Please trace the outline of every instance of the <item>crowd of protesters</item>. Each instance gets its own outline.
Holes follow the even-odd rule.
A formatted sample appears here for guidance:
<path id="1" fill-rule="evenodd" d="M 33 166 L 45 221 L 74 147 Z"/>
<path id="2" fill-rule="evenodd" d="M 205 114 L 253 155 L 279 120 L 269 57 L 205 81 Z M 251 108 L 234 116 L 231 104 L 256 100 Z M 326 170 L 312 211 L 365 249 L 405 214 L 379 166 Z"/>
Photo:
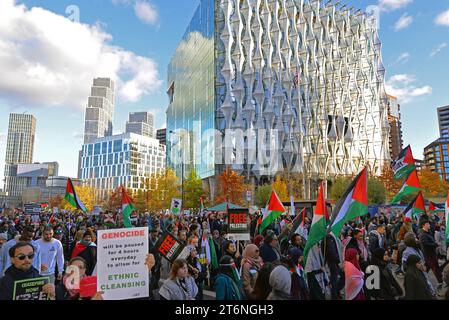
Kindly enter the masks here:
<path id="1" fill-rule="evenodd" d="M 213 291 L 216 300 L 336 300 L 449 299 L 447 287 L 449 276 L 445 230 L 445 221 L 433 213 L 421 214 L 415 221 L 407 220 L 401 213 L 381 214 L 373 218 L 366 216 L 345 225 L 338 238 L 331 234 L 309 251 L 308 258 L 303 255 L 311 220 L 309 215 L 299 229 L 293 230 L 292 216 L 282 215 L 259 235 L 258 230 L 259 214 L 251 215 L 250 241 L 228 241 L 225 213 L 202 213 L 191 210 L 189 214 L 177 216 L 163 212 L 143 212 L 133 222 L 135 227 L 149 227 L 149 254 L 146 262 L 151 274 L 151 288 L 150 299 L 181 300 L 204 299 L 205 291 Z M 14 281 L 45 276 L 51 280 L 42 290 L 55 300 L 80 299 L 79 293 L 66 284 L 70 278 L 65 272 L 68 266 L 77 267 L 82 277 L 95 275 L 97 255 L 96 244 L 98 230 L 124 227 L 120 214 L 107 212 L 94 215 L 64 211 L 57 214 L 41 213 L 37 219 L 16 210 L 0 217 L 0 299 L 11 299 Z M 189 257 L 166 264 L 156 249 L 157 241 L 167 230 L 189 249 Z M 214 264 L 206 254 L 204 245 L 211 236 L 218 263 Z M 99 292 L 89 299 L 98 300 L 103 298 Z M 437 286 L 431 280 L 430 271 L 437 280 Z M 376 281 L 371 281 L 373 273 L 377 277 Z M 164 273 L 168 274 L 167 279 L 163 279 Z"/>

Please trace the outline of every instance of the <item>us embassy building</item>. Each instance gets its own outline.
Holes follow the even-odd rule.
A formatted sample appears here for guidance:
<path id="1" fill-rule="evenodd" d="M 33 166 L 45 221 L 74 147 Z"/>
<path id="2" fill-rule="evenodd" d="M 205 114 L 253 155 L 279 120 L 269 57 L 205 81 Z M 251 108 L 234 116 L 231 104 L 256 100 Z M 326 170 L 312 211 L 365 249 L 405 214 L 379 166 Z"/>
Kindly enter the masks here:
<path id="1" fill-rule="evenodd" d="M 367 164 L 372 173 L 379 175 L 383 167 L 390 163 L 389 144 L 388 101 L 384 85 L 385 77 L 376 17 L 372 14 L 331 2 L 295 0 L 202 0 L 168 67 L 167 152 L 167 165 L 175 169 L 179 177 L 194 169 L 213 194 L 217 186 L 217 176 L 228 166 L 255 184 L 268 182 L 281 172 L 297 172 L 303 176 L 305 200 L 312 198 L 319 181 L 333 181 L 337 175 L 355 175 Z"/>

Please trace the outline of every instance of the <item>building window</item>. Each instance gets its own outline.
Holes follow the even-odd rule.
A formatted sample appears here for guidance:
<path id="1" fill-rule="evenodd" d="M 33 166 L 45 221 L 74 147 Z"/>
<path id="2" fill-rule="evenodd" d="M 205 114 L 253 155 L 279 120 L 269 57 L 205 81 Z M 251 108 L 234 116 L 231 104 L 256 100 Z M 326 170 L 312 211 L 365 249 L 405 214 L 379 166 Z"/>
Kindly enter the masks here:
<path id="1" fill-rule="evenodd" d="M 119 163 L 118 158 L 119 154 L 117 153 L 113 154 L 115 155 L 114 159 L 115 157 L 114 164 L 118 164 Z"/>
<path id="2" fill-rule="evenodd" d="M 96 143 L 94 149 L 94 155 L 99 155 L 101 152 L 101 145 L 100 143 Z"/>
<path id="3" fill-rule="evenodd" d="M 88 156 L 91 156 L 93 153 L 93 146 L 94 145 L 90 144 L 88 146 Z"/>
<path id="4" fill-rule="evenodd" d="M 108 165 L 112 165 L 113 163 L 113 154 L 109 154 L 108 157 Z"/>
<path id="5" fill-rule="evenodd" d="M 106 165 L 106 155 L 103 155 L 103 158 L 102 165 Z"/>
<path id="6" fill-rule="evenodd" d="M 102 154 L 106 154 L 107 152 L 107 142 L 103 142 L 102 145 Z"/>
<path id="7" fill-rule="evenodd" d="M 123 160 L 124 156 L 123 158 L 123 153 L 120 153 L 119 158 L 119 163 L 122 164 L 123 164 Z"/>
<path id="8" fill-rule="evenodd" d="M 115 140 L 114 143 L 114 148 L 113 152 L 118 152 L 122 151 L 122 140 Z"/>
<path id="9" fill-rule="evenodd" d="M 93 166 L 97 167 L 98 165 L 98 156 L 94 156 L 93 165 Z"/>
<path id="10" fill-rule="evenodd" d="M 95 170 L 95 178 L 99 178 L 100 176 L 99 167 L 96 167 Z"/>
<path id="11" fill-rule="evenodd" d="M 126 142 L 123 147 L 125 148 L 123 149 L 125 152 L 128 151 L 128 145 Z"/>
<path id="12" fill-rule="evenodd" d="M 116 165 L 113 165 L 112 168 L 112 176 L 116 176 Z"/>

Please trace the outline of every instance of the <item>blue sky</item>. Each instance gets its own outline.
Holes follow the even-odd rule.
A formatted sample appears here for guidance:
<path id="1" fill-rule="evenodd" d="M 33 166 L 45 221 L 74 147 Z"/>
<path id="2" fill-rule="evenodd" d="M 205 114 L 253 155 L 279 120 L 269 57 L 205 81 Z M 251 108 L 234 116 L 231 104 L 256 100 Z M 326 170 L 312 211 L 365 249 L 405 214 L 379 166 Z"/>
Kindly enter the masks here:
<path id="1" fill-rule="evenodd" d="M 171 56 L 175 50 L 200 0 L 65 0 L 51 1 L 27 0 L 23 1 L 1 0 L 0 9 L 0 47 L 7 48 L 0 57 L 0 179 L 2 180 L 9 112 L 29 111 L 37 117 L 37 132 L 34 162 L 59 161 L 61 175 L 75 176 L 77 168 L 77 151 L 82 143 L 84 109 L 92 76 L 101 75 L 111 72 L 119 78 L 114 125 L 114 132 L 122 132 L 129 111 L 151 110 L 156 114 L 156 128 L 165 126 L 165 110 L 167 106 L 166 87 L 166 70 Z M 405 145 L 411 144 L 416 158 L 422 158 L 423 148 L 438 137 L 436 107 L 449 104 L 449 0 L 428 1 L 420 0 L 343 0 L 342 2 L 364 10 L 371 5 L 380 5 L 380 36 L 383 46 L 383 60 L 387 73 L 386 78 L 388 91 L 400 97 Z M 78 7 L 81 26 L 73 22 L 73 11 L 65 13 L 70 4 Z M 36 81 L 29 81 L 29 74 Z"/>

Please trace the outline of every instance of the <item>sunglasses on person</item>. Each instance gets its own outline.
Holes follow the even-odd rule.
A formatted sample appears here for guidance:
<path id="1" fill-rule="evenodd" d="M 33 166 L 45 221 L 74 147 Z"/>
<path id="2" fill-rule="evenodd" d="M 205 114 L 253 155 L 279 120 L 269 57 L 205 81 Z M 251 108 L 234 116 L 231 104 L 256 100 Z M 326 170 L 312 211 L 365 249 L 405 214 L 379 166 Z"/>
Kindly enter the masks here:
<path id="1" fill-rule="evenodd" d="M 29 260 L 33 260 L 33 259 L 35 255 L 34 253 L 27 255 L 22 255 L 24 254 L 16 256 L 15 258 L 19 259 L 21 261 L 25 260 L 27 257 Z"/>

